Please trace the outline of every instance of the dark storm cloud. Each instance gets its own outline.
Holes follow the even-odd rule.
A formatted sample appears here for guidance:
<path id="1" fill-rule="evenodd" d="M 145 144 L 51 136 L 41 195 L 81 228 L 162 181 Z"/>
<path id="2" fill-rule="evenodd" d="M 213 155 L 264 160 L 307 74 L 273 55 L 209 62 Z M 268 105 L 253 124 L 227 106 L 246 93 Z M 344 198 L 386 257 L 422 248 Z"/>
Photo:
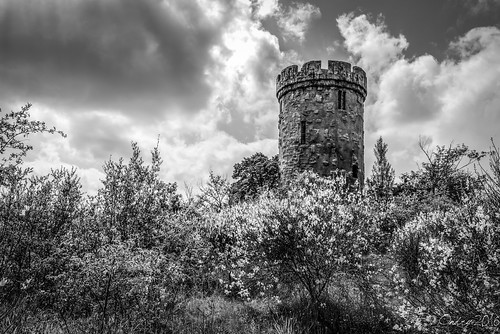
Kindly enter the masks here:
<path id="1" fill-rule="evenodd" d="M 217 28 L 203 16 L 202 9 L 188 1 L 166 1 L 147 0 L 143 1 L 119 0 L 101 1 L 97 0 L 81 1 L 52 0 L 48 1 L 11 1 L 0 5 L 0 100 L 40 101 L 49 105 L 78 108 L 112 109 L 130 112 L 130 116 L 155 117 L 169 107 L 195 111 L 202 107 L 209 96 L 210 88 L 204 77 L 204 70 L 209 60 L 208 50 L 217 37 Z"/>

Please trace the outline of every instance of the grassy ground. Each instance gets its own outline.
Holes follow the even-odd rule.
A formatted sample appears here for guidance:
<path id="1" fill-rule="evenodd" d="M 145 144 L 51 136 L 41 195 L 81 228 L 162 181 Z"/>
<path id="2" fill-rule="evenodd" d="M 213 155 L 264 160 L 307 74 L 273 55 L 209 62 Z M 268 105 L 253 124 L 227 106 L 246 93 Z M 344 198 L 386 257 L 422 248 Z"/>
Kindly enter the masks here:
<path id="1" fill-rule="evenodd" d="M 42 311 L 32 312 L 28 305 L 19 304 L 12 309 L 3 304 L 0 310 L 0 333 L 24 333 L 56 334 L 79 333 L 150 333 L 213 334 L 217 333 L 284 334 L 315 333 L 319 334 L 336 333 L 387 333 L 389 329 L 387 324 L 381 321 L 379 314 L 364 306 L 361 298 L 354 298 L 353 291 L 336 289 L 330 289 L 330 296 L 322 302 L 320 319 L 306 296 L 292 295 L 283 300 L 271 299 L 263 299 L 248 301 L 237 301 L 215 295 L 206 297 L 190 298 L 179 304 L 168 318 L 156 319 L 147 319 L 132 315 L 127 319 L 109 315 L 103 322 L 103 317 L 98 314 L 86 318 L 72 319 L 65 319 L 57 314 Z M 326 320 L 330 325 L 325 327 Z"/>

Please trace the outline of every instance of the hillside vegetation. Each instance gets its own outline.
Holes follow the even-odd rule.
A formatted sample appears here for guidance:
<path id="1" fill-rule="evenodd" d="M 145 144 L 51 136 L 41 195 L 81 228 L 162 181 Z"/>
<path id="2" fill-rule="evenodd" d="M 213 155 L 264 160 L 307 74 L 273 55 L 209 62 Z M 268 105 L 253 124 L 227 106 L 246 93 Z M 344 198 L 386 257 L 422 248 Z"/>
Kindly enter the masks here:
<path id="1" fill-rule="evenodd" d="M 37 176 L 23 166 L 23 158 L 31 148 L 24 141 L 24 136 L 39 132 L 59 133 L 37 121 L 29 121 L 29 104 L 19 112 L 2 115 L 0 122 L 0 327 L 2 333 L 394 333 L 500 333 L 500 155 L 495 145 L 485 154 L 473 151 L 464 145 L 428 149 L 422 144 L 427 157 L 418 170 L 400 176 L 401 181 L 394 184 L 394 172 L 385 157 L 387 146 L 380 138 L 375 148 L 376 163 L 365 189 L 357 190 L 346 174 L 325 178 L 309 172 L 299 175 L 295 181 L 280 185 L 276 159 L 257 154 L 235 165 L 234 184 L 213 173 L 197 196 L 180 197 L 175 183 L 167 183 L 159 177 L 162 160 L 157 147 L 152 150 L 150 163 L 145 162 L 137 145 L 133 143 L 131 160 L 104 161 L 102 186 L 94 197 L 84 194 L 76 170 L 56 169 L 46 176 Z M 471 172 L 469 167 L 481 159 L 490 165 L 487 171 Z"/>

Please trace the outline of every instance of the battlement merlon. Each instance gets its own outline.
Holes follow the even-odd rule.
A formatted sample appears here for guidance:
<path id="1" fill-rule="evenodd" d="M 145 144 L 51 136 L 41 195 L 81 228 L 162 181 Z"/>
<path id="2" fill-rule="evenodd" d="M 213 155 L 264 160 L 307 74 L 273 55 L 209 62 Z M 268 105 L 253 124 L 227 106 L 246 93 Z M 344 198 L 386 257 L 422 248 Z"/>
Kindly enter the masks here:
<path id="1" fill-rule="evenodd" d="M 329 60 L 327 69 L 321 68 L 321 61 L 311 61 L 304 63 L 300 71 L 297 65 L 292 65 L 287 67 L 281 71 L 276 80 L 276 91 L 278 99 L 284 94 L 295 86 L 344 86 L 347 84 L 358 91 L 366 99 L 367 87 L 367 80 L 365 71 L 358 66 L 351 66 L 349 62 Z"/>

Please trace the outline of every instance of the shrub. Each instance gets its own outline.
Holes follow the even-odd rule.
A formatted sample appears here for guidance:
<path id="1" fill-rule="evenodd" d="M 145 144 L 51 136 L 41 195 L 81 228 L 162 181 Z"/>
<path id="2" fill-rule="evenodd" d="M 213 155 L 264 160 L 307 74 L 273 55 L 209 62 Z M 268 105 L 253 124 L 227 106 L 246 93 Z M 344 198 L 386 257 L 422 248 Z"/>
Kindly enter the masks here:
<path id="1" fill-rule="evenodd" d="M 350 191 L 345 178 L 327 179 L 320 177 L 313 173 L 303 173 L 285 194 L 266 193 L 253 203 L 242 204 L 221 212 L 209 226 L 209 234 L 219 261 L 220 279 L 228 294 L 235 294 L 245 298 L 271 294 L 275 292 L 298 287 L 307 293 L 317 321 L 324 321 L 327 326 L 329 321 L 323 315 L 323 310 L 320 306 L 327 294 L 327 290 L 337 282 L 348 279 L 368 299 L 376 297 L 371 292 L 369 281 L 371 272 L 371 266 L 366 259 L 380 237 L 379 226 L 372 217 L 366 202 L 359 193 Z"/>
<path id="2" fill-rule="evenodd" d="M 48 305 L 52 303 L 56 289 L 50 277 L 65 270 L 65 265 L 68 259 L 61 251 L 60 246 L 62 239 L 70 228 L 74 219 L 80 215 L 82 193 L 80 183 L 75 170 L 60 169 L 52 171 L 49 175 L 41 177 L 33 176 L 28 178 L 28 174 L 20 173 L 18 178 L 0 193 L 0 233 L 1 237 L 0 248 L 0 296 L 9 300 L 31 294 L 35 304 Z"/>
<path id="3" fill-rule="evenodd" d="M 484 212 L 480 200 L 471 200 L 462 207 L 455 207 L 452 211 L 422 214 L 399 231 L 394 244 L 394 255 L 398 265 L 393 268 L 393 281 L 399 303 L 398 314 L 404 319 L 408 326 L 420 330 L 446 333 L 455 331 L 459 332 L 466 326 L 468 331 L 485 332 L 494 330 L 493 321 L 499 321 L 500 303 L 498 292 L 500 287 L 500 225 Z M 483 318 L 489 321 L 482 322 Z"/>
<path id="4" fill-rule="evenodd" d="M 452 147 L 438 146 L 432 151 L 426 148 L 427 144 L 421 140 L 419 143 L 420 148 L 428 160 L 421 164 L 421 168 L 417 171 L 412 171 L 401 175 L 402 182 L 397 185 L 394 192 L 398 194 L 416 195 L 420 200 L 426 201 L 441 198 L 448 200 L 454 203 L 460 203 L 465 199 L 473 195 L 478 194 L 481 187 L 481 179 L 466 169 L 479 161 L 487 154 L 484 152 L 478 152 L 469 148 L 463 144 Z"/>
<path id="5" fill-rule="evenodd" d="M 500 206 L 500 151 L 493 141 L 492 138 L 492 146 L 489 153 L 489 164 L 490 170 L 485 170 L 482 166 L 481 168 L 484 173 L 484 177 L 483 182 L 485 193 L 485 204 L 486 208 L 490 214 L 500 220 L 500 215 L 498 209 Z"/>
<path id="6" fill-rule="evenodd" d="M 155 245 L 155 234 L 159 227 L 158 218 L 180 210 L 180 197 L 176 192 L 178 186 L 174 183 L 167 183 L 161 180 L 159 176 L 160 167 L 162 163 L 157 147 L 151 153 L 153 162 L 149 166 L 145 164 L 141 156 L 141 152 L 136 143 L 132 143 L 132 155 L 128 164 L 124 164 L 122 158 L 117 162 L 109 160 L 104 166 L 105 179 L 103 181 L 103 188 L 99 189 L 96 200 L 98 205 L 99 217 L 105 225 L 115 229 L 120 240 L 135 240 L 142 246 L 147 248 Z"/>
<path id="7" fill-rule="evenodd" d="M 98 324 L 101 331 L 110 332 L 115 325 L 127 323 L 136 326 L 140 325 L 144 332 L 154 332 L 166 326 L 166 322 L 171 318 L 176 308 L 184 296 L 183 288 L 184 275 L 178 263 L 170 260 L 158 250 L 149 250 L 137 249 L 126 243 L 118 243 L 105 246 L 82 257 L 73 257 L 66 272 L 56 277 L 60 291 L 57 305 L 60 313 L 66 318 L 91 317 L 96 318 L 94 324 Z"/>

